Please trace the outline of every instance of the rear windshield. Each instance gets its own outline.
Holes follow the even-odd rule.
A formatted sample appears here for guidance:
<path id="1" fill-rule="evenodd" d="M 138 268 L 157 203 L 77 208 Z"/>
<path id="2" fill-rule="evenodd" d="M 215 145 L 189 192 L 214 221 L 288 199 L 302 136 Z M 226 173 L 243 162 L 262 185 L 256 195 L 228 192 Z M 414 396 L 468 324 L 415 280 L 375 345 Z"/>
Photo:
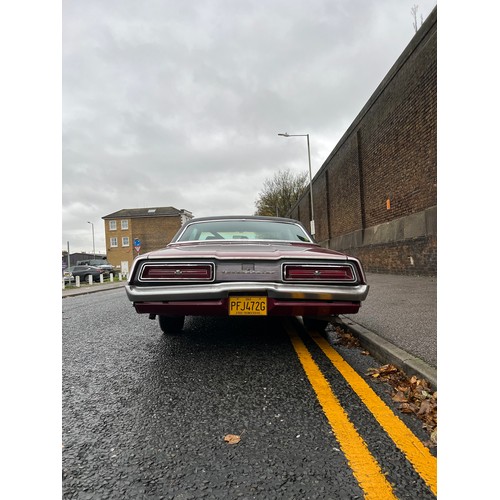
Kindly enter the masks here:
<path id="1" fill-rule="evenodd" d="M 238 240 L 242 241 L 251 240 L 274 240 L 294 242 L 311 242 L 310 238 L 301 226 L 297 224 L 277 221 L 247 220 L 222 220 L 198 222 L 188 225 L 176 241 L 234 240 Z"/>

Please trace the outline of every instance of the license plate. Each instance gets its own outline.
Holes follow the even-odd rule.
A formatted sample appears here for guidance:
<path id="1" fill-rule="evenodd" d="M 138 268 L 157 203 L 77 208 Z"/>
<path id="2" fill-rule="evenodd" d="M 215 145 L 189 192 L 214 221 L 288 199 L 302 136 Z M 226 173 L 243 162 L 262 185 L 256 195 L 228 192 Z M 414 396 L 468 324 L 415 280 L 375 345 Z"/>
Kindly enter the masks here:
<path id="1" fill-rule="evenodd" d="M 229 315 L 247 315 L 252 316 L 267 315 L 267 297 L 251 297 L 240 296 L 236 297 L 229 297 Z"/>

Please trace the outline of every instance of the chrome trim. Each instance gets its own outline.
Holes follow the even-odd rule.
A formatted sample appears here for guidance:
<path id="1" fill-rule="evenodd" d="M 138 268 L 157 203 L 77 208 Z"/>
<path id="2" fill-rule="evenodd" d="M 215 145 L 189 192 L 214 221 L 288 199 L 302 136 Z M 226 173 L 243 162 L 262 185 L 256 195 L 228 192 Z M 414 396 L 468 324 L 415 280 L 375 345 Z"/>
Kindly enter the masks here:
<path id="1" fill-rule="evenodd" d="M 368 293 L 369 285 L 363 284 L 352 286 L 335 286 L 303 285 L 284 283 L 263 282 L 259 283 L 251 282 L 229 282 L 223 283 L 201 284 L 197 285 L 157 286 L 140 287 L 129 284 L 125 285 L 126 293 L 131 302 L 159 302 L 189 300 L 211 300 L 225 298 L 234 293 L 266 293 L 268 297 L 278 299 L 293 299 L 335 301 L 363 301 Z"/>

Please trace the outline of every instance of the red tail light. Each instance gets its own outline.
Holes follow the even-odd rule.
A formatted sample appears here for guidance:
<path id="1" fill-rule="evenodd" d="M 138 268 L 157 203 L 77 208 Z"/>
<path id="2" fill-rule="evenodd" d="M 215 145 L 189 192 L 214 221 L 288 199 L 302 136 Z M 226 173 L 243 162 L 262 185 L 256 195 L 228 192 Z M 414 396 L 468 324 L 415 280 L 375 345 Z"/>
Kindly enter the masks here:
<path id="1" fill-rule="evenodd" d="M 283 276 L 285 281 L 341 281 L 352 282 L 356 279 L 353 268 L 349 265 L 284 265 Z"/>
<path id="2" fill-rule="evenodd" d="M 213 281 L 213 265 L 209 264 L 159 264 L 145 264 L 142 269 L 140 276 L 140 281 L 174 281 L 178 282 L 187 281 Z"/>

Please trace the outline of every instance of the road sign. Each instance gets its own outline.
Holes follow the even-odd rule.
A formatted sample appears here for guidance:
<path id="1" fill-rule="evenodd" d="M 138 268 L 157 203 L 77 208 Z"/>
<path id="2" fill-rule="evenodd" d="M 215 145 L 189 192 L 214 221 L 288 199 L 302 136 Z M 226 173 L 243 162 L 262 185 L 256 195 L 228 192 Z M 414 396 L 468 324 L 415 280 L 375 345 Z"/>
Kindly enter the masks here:
<path id="1" fill-rule="evenodd" d="M 141 247 L 141 243 L 140 239 L 136 238 L 134 240 L 134 247 L 137 252 L 138 254 L 139 252 Z"/>

